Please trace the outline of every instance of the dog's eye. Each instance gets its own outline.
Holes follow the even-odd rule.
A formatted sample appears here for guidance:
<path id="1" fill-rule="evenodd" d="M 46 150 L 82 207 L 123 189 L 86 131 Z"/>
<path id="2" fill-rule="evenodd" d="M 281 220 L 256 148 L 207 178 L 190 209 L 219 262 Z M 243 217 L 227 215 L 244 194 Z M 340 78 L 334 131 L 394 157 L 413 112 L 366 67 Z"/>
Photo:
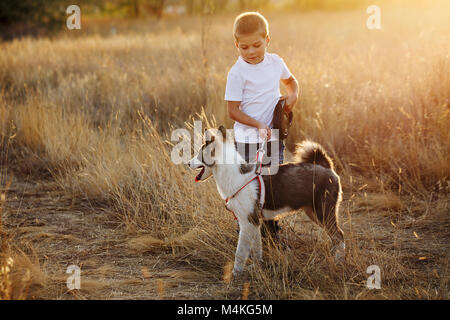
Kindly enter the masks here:
<path id="1" fill-rule="evenodd" d="M 215 151 L 214 144 L 209 143 L 209 144 L 204 146 L 206 147 L 202 150 L 203 162 L 208 165 L 213 165 L 214 163 L 213 157 L 215 157 Z"/>

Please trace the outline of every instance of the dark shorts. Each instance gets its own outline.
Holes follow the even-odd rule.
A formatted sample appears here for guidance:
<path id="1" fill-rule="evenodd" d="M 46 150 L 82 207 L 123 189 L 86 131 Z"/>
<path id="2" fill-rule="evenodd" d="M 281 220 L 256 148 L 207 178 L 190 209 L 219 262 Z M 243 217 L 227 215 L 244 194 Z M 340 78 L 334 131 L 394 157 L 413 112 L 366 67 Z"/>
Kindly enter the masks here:
<path id="1" fill-rule="evenodd" d="M 265 153 L 263 159 L 263 166 L 266 167 L 271 166 L 272 161 L 278 161 L 278 164 L 282 164 L 284 161 L 284 152 L 285 146 L 283 140 L 278 140 L 274 141 L 268 141 L 264 149 Z M 256 162 L 256 151 L 258 150 L 262 143 L 243 143 L 234 141 L 235 147 L 238 152 L 244 159 L 248 163 L 252 162 Z M 272 146 L 272 143 L 278 144 Z"/>

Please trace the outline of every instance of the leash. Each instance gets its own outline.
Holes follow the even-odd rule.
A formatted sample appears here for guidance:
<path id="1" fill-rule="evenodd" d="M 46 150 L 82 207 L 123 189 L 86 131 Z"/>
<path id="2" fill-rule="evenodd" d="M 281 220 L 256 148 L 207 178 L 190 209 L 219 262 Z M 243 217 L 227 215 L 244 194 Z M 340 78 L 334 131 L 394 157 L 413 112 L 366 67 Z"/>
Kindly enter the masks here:
<path id="1" fill-rule="evenodd" d="M 257 150 L 256 155 L 256 163 L 257 167 L 255 172 L 258 176 L 259 175 L 261 174 L 262 166 L 262 161 L 265 153 L 264 148 L 266 144 L 267 140 L 267 138 L 265 138 L 260 148 Z M 261 160 L 259 160 L 259 156 L 261 153 Z M 258 165 L 259 162 L 259 167 Z"/>
<path id="2" fill-rule="evenodd" d="M 259 201 L 262 216 L 262 211 L 265 199 L 265 185 L 261 175 L 262 165 L 262 161 L 265 153 L 264 148 L 267 142 L 267 138 L 265 138 L 261 146 L 256 153 L 256 166 L 255 175 L 246 183 L 238 190 L 232 195 L 225 199 L 225 208 L 229 211 L 234 215 L 234 219 L 237 220 L 237 216 L 232 210 L 228 208 L 229 201 L 235 197 L 238 193 L 254 180 L 256 179 L 258 182 L 260 194 Z"/>

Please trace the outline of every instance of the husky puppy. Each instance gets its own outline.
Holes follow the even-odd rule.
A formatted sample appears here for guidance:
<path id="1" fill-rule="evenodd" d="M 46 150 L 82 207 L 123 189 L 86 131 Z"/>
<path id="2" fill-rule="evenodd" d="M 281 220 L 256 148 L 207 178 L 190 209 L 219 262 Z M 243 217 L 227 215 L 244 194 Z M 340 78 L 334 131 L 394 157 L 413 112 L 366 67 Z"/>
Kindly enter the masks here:
<path id="1" fill-rule="evenodd" d="M 234 147 L 234 141 L 226 138 L 226 129 L 221 125 L 218 129 L 210 129 L 205 132 L 206 143 L 202 146 L 198 154 L 187 163 L 191 169 L 202 169 L 194 180 L 203 181 L 214 175 L 219 194 L 224 200 L 233 195 L 226 207 L 233 212 L 238 220 L 240 230 L 233 271 L 233 275 L 238 275 L 243 272 L 245 263 L 251 252 L 257 260 L 262 261 L 261 224 L 261 219 L 270 220 L 285 212 L 303 209 L 310 219 L 325 229 L 332 241 L 335 257 L 340 260 L 345 253 L 344 235 L 338 224 L 338 209 L 341 198 L 341 186 L 339 176 L 335 173 L 333 163 L 324 150 L 319 144 L 307 140 L 296 146 L 296 152 L 297 161 L 280 165 L 276 174 L 262 176 L 265 188 L 264 196 L 265 200 L 262 209 L 260 202 L 261 197 L 259 184 L 256 179 L 242 188 L 255 175 L 256 163 L 247 164 Z"/>

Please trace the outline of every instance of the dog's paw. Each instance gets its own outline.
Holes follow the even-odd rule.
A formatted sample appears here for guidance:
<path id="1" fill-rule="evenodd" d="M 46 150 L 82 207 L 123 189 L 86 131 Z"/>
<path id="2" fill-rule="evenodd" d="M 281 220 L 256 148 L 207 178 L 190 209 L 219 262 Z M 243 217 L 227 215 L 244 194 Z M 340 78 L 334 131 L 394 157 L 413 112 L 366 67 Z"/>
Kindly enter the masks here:
<path id="1" fill-rule="evenodd" d="M 243 269 L 233 268 L 232 273 L 232 275 L 234 279 L 238 279 L 243 277 L 244 271 Z"/>
<path id="2" fill-rule="evenodd" d="M 233 269 L 229 282 L 227 284 L 228 287 L 233 287 L 238 286 L 245 281 L 245 274 L 244 270 L 239 270 Z"/>

